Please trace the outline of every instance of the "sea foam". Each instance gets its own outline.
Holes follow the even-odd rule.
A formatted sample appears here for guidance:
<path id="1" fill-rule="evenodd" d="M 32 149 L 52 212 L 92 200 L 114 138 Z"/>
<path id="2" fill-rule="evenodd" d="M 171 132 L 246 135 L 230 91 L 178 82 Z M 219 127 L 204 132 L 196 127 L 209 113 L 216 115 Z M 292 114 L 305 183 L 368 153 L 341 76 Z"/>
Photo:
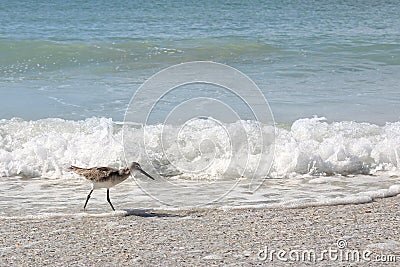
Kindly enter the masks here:
<path id="1" fill-rule="evenodd" d="M 252 121 L 243 121 L 224 125 L 228 132 L 221 131 L 221 127 L 206 120 L 194 122 L 187 127 L 168 125 L 149 125 L 144 127 L 145 131 L 139 127 L 124 127 L 108 118 L 90 118 L 79 121 L 73 121 L 52 118 L 33 121 L 25 121 L 20 119 L 0 120 L 0 176 L 49 177 L 60 177 L 68 174 L 65 169 L 72 164 L 83 166 L 110 166 L 119 167 L 126 164 L 122 137 L 131 139 L 128 150 L 136 151 L 126 159 L 141 161 L 147 169 L 151 167 L 164 176 L 189 179 L 216 179 L 220 178 L 235 179 L 241 175 L 239 163 L 232 168 L 232 156 L 239 162 L 242 158 L 251 167 L 257 166 L 260 153 L 274 153 L 273 163 L 269 173 L 258 174 L 266 177 L 289 177 L 303 175 L 313 175 L 318 176 L 372 174 L 382 170 L 390 174 L 397 175 L 400 161 L 400 122 L 388 123 L 383 126 L 348 121 L 328 123 L 324 118 L 306 118 L 297 120 L 289 127 L 272 127 L 260 125 Z M 245 138 L 240 134 L 231 134 L 244 128 L 246 133 Z M 260 131 L 269 140 L 260 142 Z M 142 139 L 146 139 L 146 147 L 142 150 Z M 200 166 L 194 172 L 191 166 Z M 236 149 L 232 147 L 232 142 L 236 142 Z M 261 161 L 260 165 L 269 163 Z"/>

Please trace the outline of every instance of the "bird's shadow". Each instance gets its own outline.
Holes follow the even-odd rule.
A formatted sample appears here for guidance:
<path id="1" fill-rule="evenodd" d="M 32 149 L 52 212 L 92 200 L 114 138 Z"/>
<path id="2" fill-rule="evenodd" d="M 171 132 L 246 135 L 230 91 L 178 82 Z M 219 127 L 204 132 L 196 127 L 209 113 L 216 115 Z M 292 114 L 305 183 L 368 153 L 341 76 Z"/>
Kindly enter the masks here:
<path id="1" fill-rule="evenodd" d="M 184 217 L 183 215 L 177 214 L 169 213 L 158 211 L 151 209 L 126 209 L 126 215 L 124 216 L 131 216 L 148 217 L 157 217 L 161 218 L 166 217 Z"/>

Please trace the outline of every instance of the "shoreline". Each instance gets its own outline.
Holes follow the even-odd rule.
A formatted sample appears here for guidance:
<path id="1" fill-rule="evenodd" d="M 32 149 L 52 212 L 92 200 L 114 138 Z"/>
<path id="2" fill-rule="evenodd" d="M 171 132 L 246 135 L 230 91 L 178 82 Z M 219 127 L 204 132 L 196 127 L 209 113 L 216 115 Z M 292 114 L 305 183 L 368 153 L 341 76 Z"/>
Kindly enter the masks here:
<path id="1" fill-rule="evenodd" d="M 243 266 L 272 264 L 278 266 L 293 264 L 300 265 L 309 264 L 336 265 L 351 264 L 373 265 L 385 258 L 385 266 L 394 266 L 400 262 L 400 195 L 379 199 L 369 203 L 345 205 L 276 209 L 257 208 L 168 211 L 132 211 L 129 216 L 91 217 L 57 217 L 45 219 L 36 219 L 14 220 L 0 219 L 2 226 L 1 235 L 0 266 L 34 266 L 45 265 L 60 266 L 73 265 L 85 266 L 98 265 L 102 266 L 117 265 L 125 266 L 138 265 L 194 265 L 198 266 L 221 265 Z M 315 256 L 311 262 L 294 257 L 303 251 L 314 252 Z M 343 252 L 360 253 L 368 252 L 367 257 L 343 259 Z M 326 250 L 336 252 L 336 259 L 322 252 Z M 278 260 L 278 251 L 284 251 L 285 255 Z M 345 247 L 338 249 L 339 242 L 345 243 Z"/>

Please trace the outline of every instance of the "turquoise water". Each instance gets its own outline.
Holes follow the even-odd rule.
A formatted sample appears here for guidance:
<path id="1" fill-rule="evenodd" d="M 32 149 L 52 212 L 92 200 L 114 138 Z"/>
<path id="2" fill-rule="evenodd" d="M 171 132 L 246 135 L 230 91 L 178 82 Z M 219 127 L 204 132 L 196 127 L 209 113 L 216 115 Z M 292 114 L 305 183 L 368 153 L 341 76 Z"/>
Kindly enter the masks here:
<path id="1" fill-rule="evenodd" d="M 300 207 L 310 205 L 360 203 L 369 202 L 376 198 L 397 195 L 400 191 L 400 7 L 397 1 L 306 1 L 178 1 L 77 1 L 0 1 L 0 216 L 29 215 L 40 213 L 75 213 L 83 203 L 91 185 L 66 170 L 71 164 L 84 167 L 101 166 L 124 167 L 127 161 L 138 161 L 157 180 L 140 184 L 154 199 L 128 181 L 111 192 L 120 208 L 145 207 L 165 207 L 156 200 L 179 207 L 216 199 L 226 194 L 234 183 L 240 182 L 219 205 L 244 206 Z M 242 103 L 216 86 L 198 84 L 180 87 L 161 99 L 149 118 L 153 121 L 145 127 L 122 123 L 129 101 L 141 84 L 158 71 L 176 64 L 190 61 L 213 61 L 226 64 L 241 71 L 257 83 L 271 107 L 277 127 L 257 123 L 244 116 L 243 121 L 231 122 L 211 120 L 206 116 L 182 123 L 158 124 L 185 100 L 200 97 L 214 98 L 240 110 Z M 201 101 L 192 104 L 196 114 L 222 113 Z M 91 208 L 96 211 L 107 210 L 103 192 L 95 194 Z M 256 193 L 247 191 L 254 178 L 264 182 Z M 139 100 L 145 103 L 155 100 L 149 95 Z M 272 157 L 261 160 L 265 154 Z"/>
<path id="2" fill-rule="evenodd" d="M 24 1 L 12 2 L 0 1 L 0 88 L 1 92 L 0 109 L 1 118 L 20 117 L 24 119 L 37 119 L 51 117 L 77 120 L 92 117 L 110 117 L 118 121 L 122 120 L 125 109 L 134 91 L 151 75 L 164 68 L 178 63 L 196 60 L 210 60 L 227 64 L 244 72 L 258 84 L 269 102 L 278 123 L 291 123 L 297 119 L 316 115 L 325 117 L 330 121 L 362 121 L 381 124 L 392 121 L 398 121 L 400 116 L 400 75 L 400 7 L 396 1 L 302 1 L 236 1 L 229 3 L 222 1 L 95 1 L 56 1 L 50 4 L 45 1 Z"/>

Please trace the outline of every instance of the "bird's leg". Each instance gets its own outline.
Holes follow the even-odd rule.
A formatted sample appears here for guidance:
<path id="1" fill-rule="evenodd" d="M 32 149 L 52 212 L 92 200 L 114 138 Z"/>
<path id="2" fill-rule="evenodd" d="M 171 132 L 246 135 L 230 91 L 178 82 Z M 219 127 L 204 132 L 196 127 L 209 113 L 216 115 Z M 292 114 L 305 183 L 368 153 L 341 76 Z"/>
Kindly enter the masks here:
<path id="1" fill-rule="evenodd" d="M 86 206 L 89 200 L 94 189 L 92 189 L 88 195 L 84 206 L 84 210 L 86 210 Z"/>
<path id="2" fill-rule="evenodd" d="M 109 189 L 107 189 L 107 200 L 113 210 L 114 212 L 115 210 L 110 200 L 109 193 Z"/>

